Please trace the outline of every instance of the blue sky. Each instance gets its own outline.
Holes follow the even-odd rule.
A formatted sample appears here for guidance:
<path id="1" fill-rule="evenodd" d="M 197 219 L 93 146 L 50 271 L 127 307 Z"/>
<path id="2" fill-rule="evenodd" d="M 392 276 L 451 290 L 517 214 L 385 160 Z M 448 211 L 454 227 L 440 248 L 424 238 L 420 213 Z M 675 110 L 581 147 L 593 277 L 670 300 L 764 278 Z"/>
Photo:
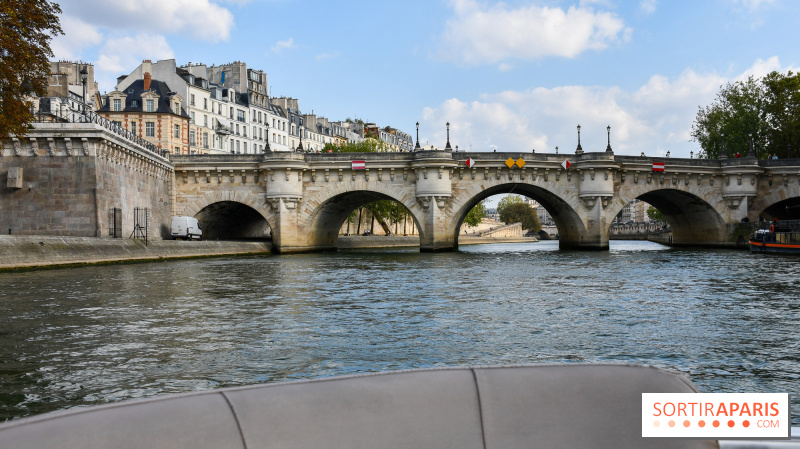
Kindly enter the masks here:
<path id="1" fill-rule="evenodd" d="M 611 145 L 617 154 L 689 156 L 699 146 L 690 140 L 691 127 L 699 105 L 710 105 L 721 85 L 750 75 L 761 76 L 773 70 L 785 72 L 800 67 L 800 48 L 796 37 L 800 3 L 794 0 L 643 0 L 521 1 L 439 0 L 391 2 L 349 1 L 233 0 L 62 0 L 62 26 L 67 34 L 52 42 L 56 58 L 93 62 L 101 91 L 111 91 L 116 77 L 130 72 L 144 59 L 175 58 L 179 64 L 203 62 L 209 65 L 240 61 L 267 72 L 272 96 L 299 97 L 301 110 L 337 120 L 356 117 L 415 133 L 415 122 L 420 121 L 420 142 L 445 145 L 445 122 L 451 122 L 451 144 L 473 151 L 525 151 L 573 153 L 576 146 L 576 124 L 582 125 L 581 142 L 585 151 L 603 151 L 606 146 L 606 126 L 611 125 Z"/>

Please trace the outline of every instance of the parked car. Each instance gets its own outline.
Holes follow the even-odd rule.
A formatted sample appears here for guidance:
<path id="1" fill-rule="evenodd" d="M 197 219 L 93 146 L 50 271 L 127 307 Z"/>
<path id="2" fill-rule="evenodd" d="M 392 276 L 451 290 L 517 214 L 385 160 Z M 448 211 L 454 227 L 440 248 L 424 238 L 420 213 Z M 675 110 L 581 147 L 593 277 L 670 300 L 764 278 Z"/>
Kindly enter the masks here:
<path id="1" fill-rule="evenodd" d="M 171 234 L 174 239 L 180 239 L 193 240 L 191 239 L 201 240 L 202 236 L 202 231 L 198 221 L 196 218 L 187 216 L 175 216 L 172 218 L 171 229 Z"/>

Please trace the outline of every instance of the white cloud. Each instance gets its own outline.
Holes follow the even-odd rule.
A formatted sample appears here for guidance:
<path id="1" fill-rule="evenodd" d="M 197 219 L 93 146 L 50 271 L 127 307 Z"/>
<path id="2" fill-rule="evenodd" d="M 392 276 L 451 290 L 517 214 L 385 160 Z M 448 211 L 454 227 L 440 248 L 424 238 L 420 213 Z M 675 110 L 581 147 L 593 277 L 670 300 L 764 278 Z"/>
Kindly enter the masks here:
<path id="1" fill-rule="evenodd" d="M 273 53 L 279 53 L 286 49 L 290 49 L 295 47 L 294 42 L 292 37 L 288 39 L 283 41 L 279 41 L 271 47 L 270 51 Z"/>
<path id="2" fill-rule="evenodd" d="M 65 35 L 56 36 L 51 43 L 51 48 L 56 59 L 61 60 L 73 60 L 79 58 L 81 50 L 89 46 L 100 44 L 103 40 L 103 35 L 95 28 L 72 16 L 64 16 L 59 19 Z"/>
<path id="3" fill-rule="evenodd" d="M 338 58 L 341 54 L 338 50 L 334 52 L 318 54 L 315 57 L 316 60 L 321 60 Z"/>
<path id="4" fill-rule="evenodd" d="M 95 77 L 102 91 L 111 91 L 116 84 L 116 79 L 119 75 L 128 74 L 141 63 L 143 59 L 157 60 L 174 58 L 174 54 L 163 35 L 138 34 L 134 36 L 128 36 L 116 37 L 108 39 L 101 49 L 95 67 Z"/>
<path id="5" fill-rule="evenodd" d="M 657 8 L 658 0 L 642 0 L 639 5 L 639 10 L 646 14 L 653 14 Z"/>
<path id="6" fill-rule="evenodd" d="M 698 151 L 698 144 L 689 141 L 691 128 L 699 106 L 705 106 L 713 101 L 720 87 L 728 82 L 745 78 L 749 73 L 759 77 L 772 70 L 786 71 L 790 68 L 781 68 L 778 58 L 758 60 L 744 72 L 728 77 L 715 73 L 699 73 L 689 69 L 673 79 L 655 74 L 644 85 L 632 90 L 600 86 L 565 86 L 485 94 L 473 102 L 451 98 L 435 108 L 424 108 L 421 129 L 432 144 L 443 146 L 446 140 L 444 122 L 451 122 L 450 142 L 464 150 L 487 151 L 494 145 L 499 151 L 542 152 L 554 152 L 555 146 L 559 146 L 559 153 L 574 154 L 577 143 L 577 124 L 582 125 L 581 136 L 582 149 L 589 152 L 604 151 L 607 143 L 606 126 L 611 126 L 611 144 L 616 154 L 639 155 L 642 151 L 649 155 L 662 155 L 669 150 L 673 156 L 688 157 L 690 150 Z"/>
<path id="7" fill-rule="evenodd" d="M 446 24 L 442 39 L 441 59 L 454 60 L 474 65 L 493 64 L 510 59 L 532 60 L 549 56 L 572 57 L 589 50 L 600 50 L 628 38 L 630 30 L 616 14 L 605 12 L 595 12 L 592 8 L 571 7 L 567 10 L 532 5 L 513 9 L 502 3 L 491 6 L 483 5 L 474 0 L 451 0 L 455 15 Z"/>
<path id="8" fill-rule="evenodd" d="M 227 41 L 234 25 L 233 14 L 224 7 L 211 3 L 206 0 L 62 0 L 59 3 L 66 16 L 75 17 L 90 25 L 113 30 L 119 33 L 139 33 L 146 31 L 162 34 L 180 34 L 207 41 Z"/>
<path id="9" fill-rule="evenodd" d="M 736 4 L 740 4 L 752 11 L 758 10 L 762 6 L 760 5 L 770 4 L 774 2 L 774 0 L 732 0 Z"/>

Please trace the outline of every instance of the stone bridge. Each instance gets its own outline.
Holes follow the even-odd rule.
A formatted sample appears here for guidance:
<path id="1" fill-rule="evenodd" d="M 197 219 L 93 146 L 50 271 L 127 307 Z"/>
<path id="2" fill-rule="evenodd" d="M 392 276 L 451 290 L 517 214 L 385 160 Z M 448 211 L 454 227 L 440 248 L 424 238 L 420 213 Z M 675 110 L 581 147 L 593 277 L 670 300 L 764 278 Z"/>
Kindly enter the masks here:
<path id="1" fill-rule="evenodd" d="M 283 253 L 336 249 L 339 229 L 353 209 L 370 202 L 383 199 L 395 200 L 405 206 L 419 227 L 421 251 L 457 250 L 459 230 L 466 213 L 480 201 L 495 194 L 515 193 L 536 199 L 555 219 L 562 249 L 607 250 L 612 220 L 628 202 L 638 198 L 656 207 L 669 219 L 675 245 L 730 247 L 743 244 L 750 225 L 742 225 L 742 219 L 800 218 L 800 160 L 759 160 L 752 158 L 713 160 L 619 156 L 609 152 L 568 155 L 520 153 L 470 153 L 443 151 L 421 151 L 409 153 L 345 153 L 321 154 L 269 153 L 262 155 L 208 155 L 170 156 L 174 165 L 173 214 L 198 216 L 209 237 L 254 237 L 271 231 L 275 250 Z M 664 172 L 653 172 L 653 162 L 665 162 Z M 365 169 L 353 169 L 352 161 L 365 161 Z M 567 171 L 561 166 L 566 157 L 573 164 Z M 475 162 L 471 168 L 465 164 L 469 157 Z"/>

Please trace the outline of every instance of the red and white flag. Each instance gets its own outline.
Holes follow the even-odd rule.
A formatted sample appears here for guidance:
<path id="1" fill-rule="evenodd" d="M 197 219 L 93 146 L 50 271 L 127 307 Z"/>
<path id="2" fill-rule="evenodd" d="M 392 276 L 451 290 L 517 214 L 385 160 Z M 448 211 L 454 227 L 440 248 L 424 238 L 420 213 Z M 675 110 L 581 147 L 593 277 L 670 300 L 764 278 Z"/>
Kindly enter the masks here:
<path id="1" fill-rule="evenodd" d="M 465 162 L 465 163 L 468 168 L 472 168 L 475 164 L 475 162 L 472 158 L 468 158 Z"/>
<path id="2" fill-rule="evenodd" d="M 665 163 L 663 162 L 653 162 L 652 169 L 652 171 L 656 172 L 662 172 L 664 171 Z"/>
<path id="3" fill-rule="evenodd" d="M 355 170 L 360 169 L 364 169 L 366 168 L 366 164 L 365 161 L 352 161 L 352 169 Z"/>
<path id="4" fill-rule="evenodd" d="M 566 159 L 561 163 L 562 167 L 566 170 L 570 168 L 572 164 L 567 160 Z"/>

